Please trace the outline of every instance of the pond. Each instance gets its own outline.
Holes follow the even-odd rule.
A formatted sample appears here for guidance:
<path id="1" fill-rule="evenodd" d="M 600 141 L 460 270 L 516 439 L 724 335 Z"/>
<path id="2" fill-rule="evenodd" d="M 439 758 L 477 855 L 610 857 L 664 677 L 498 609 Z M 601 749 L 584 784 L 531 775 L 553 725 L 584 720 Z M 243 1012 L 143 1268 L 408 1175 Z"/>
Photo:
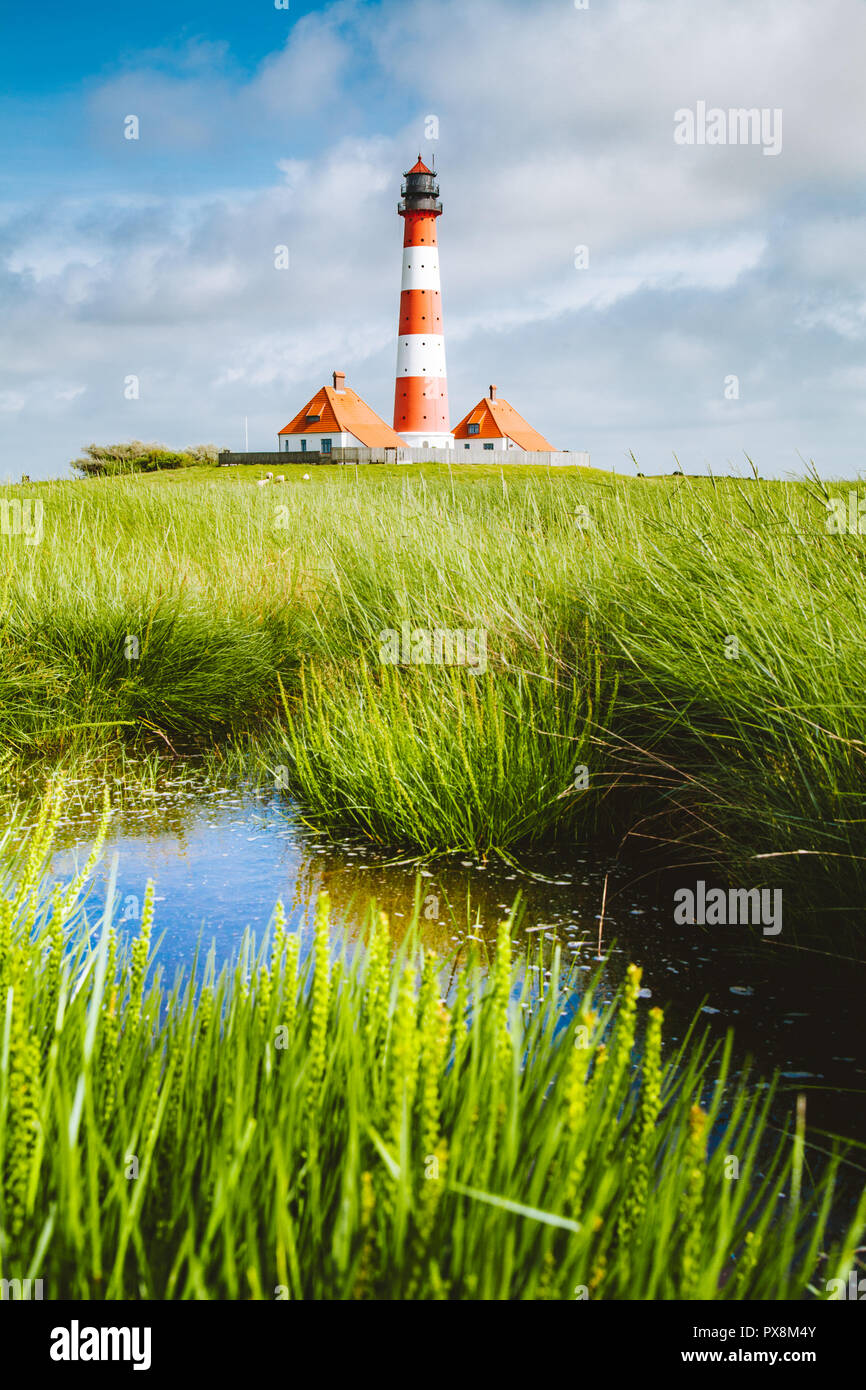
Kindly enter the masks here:
<path id="1" fill-rule="evenodd" d="M 462 855 L 430 865 L 398 861 L 352 836 L 333 841 L 309 828 L 284 795 L 253 787 L 198 786 L 187 779 L 130 797 L 115 813 L 87 909 L 94 924 L 102 908 L 112 857 L 117 854 L 116 918 L 121 929 L 136 934 L 146 879 L 156 880 L 154 939 L 162 937 L 158 958 L 170 982 L 178 968 L 189 968 L 197 945 L 214 943 L 218 962 L 232 958 L 248 926 L 261 938 L 278 898 L 284 902 L 290 928 L 306 930 L 317 893 L 325 887 L 331 896 L 334 943 L 358 941 L 373 897 L 388 914 L 396 937 L 411 918 L 416 893 L 420 894 L 423 940 L 443 955 L 466 950 L 469 938 L 493 945 L 498 923 L 520 893 L 524 906 L 516 937 L 561 943 L 564 959 L 573 961 L 578 979 L 601 968 L 604 994 L 616 988 L 629 961 L 643 966 L 643 1001 L 664 1008 L 668 1041 L 679 1039 L 696 1012 L 714 1036 L 734 1027 L 738 1070 L 751 1055 L 756 1073 L 781 1075 L 781 1108 L 790 1111 L 795 1093 L 806 1093 L 810 1127 L 866 1139 L 866 1064 L 862 1050 L 865 965 L 828 954 L 798 951 L 777 937 L 764 937 L 749 927 L 676 925 L 672 893 L 631 883 L 626 866 L 579 849 L 538 855 L 514 865 Z M 64 881 L 87 856 L 95 829 L 95 816 L 69 808 L 59 830 L 52 871 Z M 608 881 L 601 948 L 597 937 L 605 877 Z"/>

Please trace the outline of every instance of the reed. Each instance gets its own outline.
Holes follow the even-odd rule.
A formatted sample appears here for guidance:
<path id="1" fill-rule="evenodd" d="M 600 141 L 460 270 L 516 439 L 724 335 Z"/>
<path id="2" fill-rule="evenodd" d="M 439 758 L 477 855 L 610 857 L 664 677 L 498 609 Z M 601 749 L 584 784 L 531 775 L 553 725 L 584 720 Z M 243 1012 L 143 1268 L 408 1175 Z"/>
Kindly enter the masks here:
<path id="1" fill-rule="evenodd" d="M 443 997 L 444 963 L 423 952 L 412 930 L 395 951 L 387 940 L 387 921 L 370 909 L 371 938 L 350 960 L 328 948 L 328 900 L 319 900 L 312 941 L 288 932 L 278 909 L 271 952 L 249 940 L 235 966 L 215 974 L 212 955 L 198 976 L 164 982 L 152 952 L 149 915 L 131 949 L 115 939 L 108 909 L 95 934 L 77 890 L 50 892 L 38 872 L 3 885 L 0 982 L 3 1005 L 0 1081 L 0 1278 L 42 1278 L 48 1298 L 129 1299 L 786 1299 L 826 1295 L 827 1282 L 854 1267 L 866 1222 L 866 1193 L 835 1238 L 828 1228 L 839 1156 L 803 1167 L 803 1113 L 784 1135 L 773 1134 L 768 1119 L 772 1090 L 749 1092 L 729 1075 L 729 1047 L 715 1055 L 692 1036 L 675 1049 L 663 1046 L 661 1013 L 652 1011 L 643 1061 L 635 1060 L 633 1041 L 643 1028 L 634 971 L 622 997 L 593 1013 L 591 987 L 581 1001 L 555 950 L 543 996 L 533 991 L 525 961 L 511 964 L 507 922 L 492 975 L 470 965 L 456 997 Z M 43 850 L 59 803 L 53 791 L 43 820 Z M 727 1175 L 729 1154 L 740 1158 L 737 1181 Z"/>

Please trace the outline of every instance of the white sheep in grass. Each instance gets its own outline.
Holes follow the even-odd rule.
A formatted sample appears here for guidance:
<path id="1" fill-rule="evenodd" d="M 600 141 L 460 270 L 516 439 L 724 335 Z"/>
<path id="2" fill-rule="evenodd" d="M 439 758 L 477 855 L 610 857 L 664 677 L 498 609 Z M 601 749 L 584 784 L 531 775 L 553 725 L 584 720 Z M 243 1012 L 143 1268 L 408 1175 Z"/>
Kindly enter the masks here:
<path id="1" fill-rule="evenodd" d="M 278 475 L 274 478 L 274 482 L 279 483 L 285 483 L 285 475 Z"/>
<path id="2" fill-rule="evenodd" d="M 303 480 L 310 480 L 310 475 L 306 472 L 303 476 Z"/>
<path id="3" fill-rule="evenodd" d="M 264 478 L 257 481 L 257 485 L 260 487 L 264 486 L 273 481 L 274 476 L 272 472 L 268 472 Z"/>

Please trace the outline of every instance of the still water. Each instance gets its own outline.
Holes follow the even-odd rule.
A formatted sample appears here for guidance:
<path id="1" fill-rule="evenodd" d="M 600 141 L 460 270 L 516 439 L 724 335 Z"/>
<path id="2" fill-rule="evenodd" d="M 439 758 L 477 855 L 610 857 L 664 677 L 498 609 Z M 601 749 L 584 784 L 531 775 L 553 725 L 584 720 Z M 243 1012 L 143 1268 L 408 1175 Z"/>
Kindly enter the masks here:
<path id="1" fill-rule="evenodd" d="M 117 855 L 115 917 L 121 930 L 136 934 L 146 879 L 156 880 L 154 939 L 162 937 L 157 958 L 170 982 L 178 969 L 189 968 L 197 945 L 215 944 L 218 963 L 235 955 L 247 927 L 261 939 L 278 898 L 284 902 L 290 928 L 308 930 L 315 896 L 324 887 L 330 894 L 335 945 L 359 940 L 372 898 L 388 913 L 396 938 L 410 919 L 418 893 L 424 941 L 443 955 L 465 951 L 471 938 L 493 945 L 498 923 L 520 894 L 524 908 L 517 937 L 560 943 L 579 980 L 601 968 L 604 995 L 615 989 L 629 960 L 643 966 L 643 1004 L 665 1009 L 667 1040 L 677 1040 L 696 1013 L 714 1036 L 734 1028 L 738 1070 L 750 1055 L 759 1074 L 781 1073 L 781 1108 L 792 1106 L 795 1094 L 806 1093 L 810 1126 L 866 1139 L 866 1060 L 863 1047 L 866 965 L 814 952 L 805 953 L 747 927 L 677 926 L 672 895 L 632 884 L 626 867 L 576 849 L 521 861 L 521 867 L 463 855 L 430 865 L 399 862 L 354 837 L 333 841 L 308 828 L 284 796 L 254 788 L 197 787 L 188 781 L 130 798 L 114 816 L 87 910 L 94 925 L 102 912 L 111 861 Z M 88 855 L 96 817 L 71 810 L 60 827 L 52 873 L 64 881 Z M 599 950 L 600 911 L 605 877 L 609 883 Z"/>

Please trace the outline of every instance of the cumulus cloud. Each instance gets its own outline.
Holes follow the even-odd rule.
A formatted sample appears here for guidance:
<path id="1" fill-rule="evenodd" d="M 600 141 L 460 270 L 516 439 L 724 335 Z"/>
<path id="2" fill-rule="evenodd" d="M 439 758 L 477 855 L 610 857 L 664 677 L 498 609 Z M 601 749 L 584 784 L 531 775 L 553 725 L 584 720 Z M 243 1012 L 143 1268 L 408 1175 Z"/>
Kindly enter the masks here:
<path id="1" fill-rule="evenodd" d="M 298 21 L 254 73 L 236 71 L 225 48 L 195 41 L 173 64 L 152 53 L 82 94 L 91 128 L 90 166 L 112 171 L 111 186 L 22 201 L 0 211 L 0 294 L 7 330 L 0 351 L 3 469 L 56 475 L 90 438 L 154 437 L 180 445 L 202 437 L 240 448 L 245 414 L 253 447 L 270 447 L 277 431 L 336 366 L 386 419 L 392 404 L 400 252 L 399 177 L 418 151 L 437 157 L 446 212 L 439 227 L 452 417 L 458 419 L 491 383 L 555 443 L 589 451 L 599 466 L 620 466 L 631 447 L 647 471 L 672 468 L 672 450 L 689 466 L 723 468 L 747 449 L 769 473 L 796 468 L 798 449 L 830 473 L 854 473 L 864 465 L 859 437 L 866 328 L 862 206 L 864 91 L 851 59 L 866 46 L 866 9 L 855 0 L 734 0 L 723 7 L 625 0 L 579 12 L 563 0 L 356 4 L 341 2 Z M 673 114 L 700 101 L 723 108 L 779 108 L 783 114 L 782 153 L 769 159 L 755 146 L 678 146 Z M 122 119 L 132 111 L 141 117 L 141 141 L 123 142 Z M 129 373 L 141 380 L 138 400 L 123 396 Z M 425 140 L 425 116 L 438 118 L 439 140 Z M 279 246 L 289 248 L 288 270 L 274 264 Z M 738 399 L 724 395 L 731 374 L 739 379 Z M 588 266 L 574 264 L 577 246 L 588 247 Z"/>

